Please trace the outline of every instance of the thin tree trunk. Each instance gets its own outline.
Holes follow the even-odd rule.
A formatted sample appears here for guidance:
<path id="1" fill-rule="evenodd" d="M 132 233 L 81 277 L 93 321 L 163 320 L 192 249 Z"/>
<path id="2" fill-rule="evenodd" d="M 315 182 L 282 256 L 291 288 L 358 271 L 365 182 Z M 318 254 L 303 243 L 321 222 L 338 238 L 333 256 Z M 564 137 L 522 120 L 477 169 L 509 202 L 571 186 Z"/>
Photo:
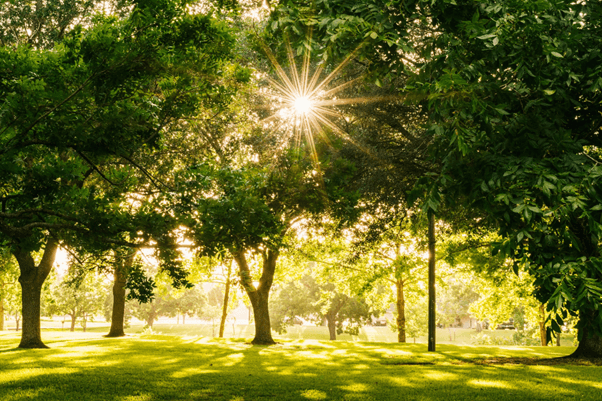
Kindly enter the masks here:
<path id="1" fill-rule="evenodd" d="M 429 250 L 428 275 L 428 351 L 432 352 L 436 351 L 436 304 L 435 281 L 435 270 L 436 260 L 435 247 L 436 243 L 435 232 L 435 225 L 434 214 L 431 210 L 428 214 L 428 246 Z"/>
<path id="2" fill-rule="evenodd" d="M 0 289 L 0 331 L 3 331 L 4 329 L 4 301 L 2 296 L 4 288 L 4 282 L 1 282 Z"/>
<path id="3" fill-rule="evenodd" d="M 404 287 L 404 283 L 402 279 L 396 279 L 397 299 L 397 316 L 398 338 L 398 343 L 406 343 L 406 327 L 405 310 Z"/>
<path id="4" fill-rule="evenodd" d="M 227 316 L 228 311 L 229 295 L 231 282 L 230 278 L 231 272 L 231 262 L 229 262 L 228 265 L 227 275 L 225 284 L 225 288 L 222 313 L 220 323 L 219 334 L 219 338 L 223 338 Z"/>
<path id="5" fill-rule="evenodd" d="M 184 312 L 182 315 L 182 323 L 184 326 L 185 322 L 185 318 L 186 314 Z"/>
<path id="6" fill-rule="evenodd" d="M 41 293 L 42 287 L 52 268 L 58 247 L 57 241 L 50 237 L 46 243 L 45 249 L 40 263 L 36 265 L 34 259 L 29 251 L 18 248 L 15 250 L 14 255 L 18 262 L 20 270 L 19 282 L 22 288 L 22 306 L 23 324 L 22 337 L 18 348 L 48 348 L 42 341 L 41 336 L 40 313 Z"/>
<path id="7" fill-rule="evenodd" d="M 75 313 L 68 315 L 71 317 L 70 332 L 74 332 L 75 328 L 76 320 L 76 315 Z"/>
<path id="8" fill-rule="evenodd" d="M 134 262 L 135 252 L 131 252 L 133 253 L 120 261 L 114 269 L 114 282 L 112 290 L 113 299 L 113 303 L 110 332 L 104 337 L 121 337 L 125 336 L 125 315 L 126 287 L 127 275 Z"/>
<path id="9" fill-rule="evenodd" d="M 545 324 L 545 309 L 544 304 L 540 305 L 540 320 L 539 324 L 540 328 L 540 338 L 541 346 L 547 346 L 547 338 Z"/>
<path id="10" fill-rule="evenodd" d="M 15 315 L 15 322 L 16 326 L 15 331 L 19 331 L 19 327 L 20 321 L 19 316 L 19 312 L 16 312 Z"/>
<path id="11" fill-rule="evenodd" d="M 268 304 L 269 300 L 269 293 L 272 283 L 279 251 L 266 250 L 262 255 L 263 261 L 262 275 L 256 289 L 253 283 L 244 252 L 240 251 L 236 252 L 231 252 L 239 267 L 239 273 L 241 280 L 241 284 L 245 290 L 251 302 L 255 324 L 255 336 L 251 344 L 271 345 L 276 343 L 272 338 Z"/>

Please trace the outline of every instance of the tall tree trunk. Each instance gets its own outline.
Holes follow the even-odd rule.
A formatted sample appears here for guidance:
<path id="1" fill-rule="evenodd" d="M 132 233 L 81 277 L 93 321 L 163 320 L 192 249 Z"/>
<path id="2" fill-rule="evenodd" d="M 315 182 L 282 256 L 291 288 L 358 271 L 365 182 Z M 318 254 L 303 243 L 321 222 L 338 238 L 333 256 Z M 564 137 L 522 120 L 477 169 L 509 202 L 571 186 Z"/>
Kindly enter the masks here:
<path id="1" fill-rule="evenodd" d="M 262 253 L 263 264 L 261 277 L 257 289 L 253 284 L 249 268 L 243 251 L 231 252 L 239 267 L 239 273 L 241 280 L 241 284 L 245 290 L 251 302 L 255 324 L 255 336 L 251 344 L 271 345 L 276 343 L 272 338 L 268 304 L 269 300 L 269 293 L 273 280 L 278 255 L 278 251 L 267 250 Z"/>
<path id="2" fill-rule="evenodd" d="M 15 250 L 14 255 L 18 262 L 20 270 L 19 282 L 22 289 L 22 306 L 23 324 L 22 337 L 18 348 L 48 348 L 42 341 L 41 337 L 40 314 L 41 293 L 43 284 L 52 269 L 58 247 L 57 241 L 50 237 L 46 243 L 45 249 L 40 263 L 36 265 L 34 259 L 29 251 L 18 248 Z"/>
<path id="3" fill-rule="evenodd" d="M 429 210 L 428 217 L 428 246 L 429 250 L 428 273 L 428 351 L 432 352 L 436 351 L 436 303 L 435 272 L 436 258 L 435 249 L 436 244 L 435 231 L 435 217 L 433 212 Z"/>
<path id="4" fill-rule="evenodd" d="M 231 282 L 230 278 L 231 272 L 231 263 L 229 260 L 226 279 L 222 313 L 220 323 L 219 334 L 219 338 L 223 338 L 227 316 L 228 311 L 229 295 Z"/>
<path id="5" fill-rule="evenodd" d="M 110 332 L 104 337 L 121 337 L 125 336 L 124 325 L 125 327 L 125 317 L 126 283 L 128 273 L 133 264 L 135 256 L 135 252 L 133 252 L 118 263 L 116 265 L 114 271 L 114 282 L 112 290 L 113 299 L 113 303 Z"/>
<path id="6" fill-rule="evenodd" d="M 542 305 L 540 305 L 540 320 L 539 324 L 540 330 L 540 338 L 541 346 L 547 346 L 547 338 L 545 324 L 545 307 L 542 303 Z"/>
<path id="7" fill-rule="evenodd" d="M 336 316 L 326 315 L 327 324 L 329 332 L 330 340 L 332 341 L 336 340 L 337 333 L 336 332 Z"/>
<path id="8" fill-rule="evenodd" d="M 76 315 L 75 313 L 68 315 L 71 317 L 70 332 L 74 332 L 75 328 L 76 320 Z"/>
<path id="9" fill-rule="evenodd" d="M 398 338 L 398 343 L 406 343 L 406 327 L 405 310 L 404 287 L 404 281 L 400 278 L 396 280 L 397 299 L 397 316 Z"/>

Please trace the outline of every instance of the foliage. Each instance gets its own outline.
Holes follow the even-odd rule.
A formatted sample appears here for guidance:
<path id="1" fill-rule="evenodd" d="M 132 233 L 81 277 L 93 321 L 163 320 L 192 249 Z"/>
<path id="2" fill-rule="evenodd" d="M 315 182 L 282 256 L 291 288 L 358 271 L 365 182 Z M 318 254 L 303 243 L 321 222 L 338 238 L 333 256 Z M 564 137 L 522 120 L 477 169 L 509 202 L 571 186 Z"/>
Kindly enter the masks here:
<path id="1" fill-rule="evenodd" d="M 78 276 L 72 267 L 67 275 L 60 280 L 56 279 L 50 289 L 51 294 L 50 303 L 46 307 L 46 312 L 50 315 L 68 315 L 71 319 L 71 332 L 75 327 L 76 321 L 80 320 L 85 330 L 87 321 L 93 321 L 95 316 L 103 309 L 104 303 L 106 296 L 106 287 L 103 283 L 103 276 L 98 274 L 88 274 L 84 276 Z"/>
<path id="2" fill-rule="evenodd" d="M 432 138 L 431 155 L 442 163 L 440 173 L 427 175 L 420 184 L 422 199 L 429 208 L 437 211 L 441 202 L 458 202 L 485 212 L 488 222 L 496 226 L 503 239 L 496 249 L 516 261 L 516 270 L 523 265 L 536 278 L 535 295 L 558 315 L 549 322 L 556 331 L 567 317 L 579 315 L 580 333 L 591 332 L 602 334 L 600 271 L 601 214 L 600 199 L 600 116 L 598 112 L 602 94 L 601 43 L 600 24 L 602 8 L 599 2 L 546 1 L 530 2 L 508 1 L 411 1 L 398 8 L 388 1 L 374 0 L 357 4 L 341 0 L 325 0 L 308 7 L 294 1 L 285 1 L 275 14 L 275 24 L 300 35 L 308 25 L 315 27 L 313 36 L 332 43 L 343 54 L 361 40 L 367 41 L 359 55 L 371 60 L 370 68 L 378 76 L 400 75 L 406 77 L 405 85 L 398 88 L 400 94 L 420 103 L 429 113 L 427 128 Z"/>
<path id="3" fill-rule="evenodd" d="M 167 233 L 173 224 L 145 199 L 138 199 L 140 207 L 133 209 L 124 205 L 124 196 L 142 186 L 157 184 L 138 161 L 161 147 L 166 127 L 190 113 L 218 87 L 212 84 L 222 59 L 227 57 L 232 41 L 224 26 L 208 16 L 187 13 L 185 2 L 132 2 L 132 12 L 125 18 L 98 15 L 90 26 L 75 26 L 50 50 L 33 49 L 25 45 L 14 48 L 0 48 L 2 81 L 0 93 L 4 101 L 0 115 L 0 166 L 4 177 L 1 188 L 2 206 L 2 238 L 5 243 L 27 250 L 39 250 L 50 230 L 52 234 L 74 247 L 79 246 L 92 253 L 107 250 L 112 242 L 126 244 L 136 240 L 140 228 L 144 227 L 145 240 L 151 237 L 160 245 L 168 247 L 173 241 Z M 168 263 L 175 258 L 165 248 L 163 254 Z"/>

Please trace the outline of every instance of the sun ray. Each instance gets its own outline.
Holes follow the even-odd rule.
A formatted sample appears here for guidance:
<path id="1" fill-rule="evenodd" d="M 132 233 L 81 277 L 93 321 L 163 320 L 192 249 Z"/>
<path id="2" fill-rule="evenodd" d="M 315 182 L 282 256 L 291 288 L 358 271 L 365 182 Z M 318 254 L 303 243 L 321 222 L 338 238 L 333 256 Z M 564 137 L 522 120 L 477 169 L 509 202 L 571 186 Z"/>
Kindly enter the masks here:
<path id="1" fill-rule="evenodd" d="M 356 53 L 361 49 L 366 42 L 364 41 L 351 53 L 336 67 L 322 82 L 315 87 L 309 95 L 312 96 L 318 92 L 329 83 L 333 79 L 334 79 L 339 72 L 354 58 Z"/>
<path id="2" fill-rule="evenodd" d="M 325 62 L 316 63 L 312 72 L 311 55 L 312 46 L 311 39 L 313 31 L 310 26 L 307 39 L 302 43 L 303 51 L 301 63 L 297 62 L 295 53 L 287 37 L 284 42 L 287 64 L 284 69 L 267 45 L 260 40 L 261 46 L 274 68 L 277 78 L 266 77 L 274 93 L 275 104 L 271 107 L 276 112 L 261 122 L 272 124 L 274 120 L 280 119 L 282 123 L 271 127 L 270 133 L 277 128 L 287 131 L 285 137 L 300 150 L 303 142 L 311 155 L 312 162 L 321 179 L 321 171 L 316 146 L 316 137 L 332 147 L 328 132 L 335 134 L 372 157 L 376 157 L 373 153 L 353 139 L 347 132 L 337 125 L 336 120 L 341 121 L 345 117 L 337 106 L 367 103 L 398 101 L 402 98 L 395 96 L 385 96 L 346 98 L 337 98 L 336 95 L 365 79 L 363 74 L 331 88 L 328 87 L 333 81 L 354 58 L 367 41 L 362 42 L 322 79 L 325 68 Z"/>

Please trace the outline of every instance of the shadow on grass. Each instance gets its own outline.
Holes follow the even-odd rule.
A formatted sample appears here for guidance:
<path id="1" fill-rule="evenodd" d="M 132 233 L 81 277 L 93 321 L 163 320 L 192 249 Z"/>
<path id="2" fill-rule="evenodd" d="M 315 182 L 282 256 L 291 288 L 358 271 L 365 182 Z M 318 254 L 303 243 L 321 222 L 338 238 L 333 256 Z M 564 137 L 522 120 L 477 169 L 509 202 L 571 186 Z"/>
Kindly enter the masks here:
<path id="1" fill-rule="evenodd" d="M 0 400 L 23 400 L 33 398 L 43 400 L 201 400 L 335 400 L 474 399 L 478 400 L 501 399 L 570 399 L 578 396 L 584 399 L 599 399 L 602 372 L 596 366 L 547 365 L 487 363 L 485 358 L 500 361 L 521 357 L 536 360 L 538 356 L 556 356 L 547 350 L 527 350 L 497 347 L 441 347 L 440 353 L 428 353 L 424 345 L 402 344 L 301 341 L 286 342 L 271 346 L 252 346 L 241 339 L 236 341 L 200 337 L 186 338 L 158 335 L 122 338 L 52 339 L 54 348 L 46 350 L 7 349 L 0 354 Z"/>

